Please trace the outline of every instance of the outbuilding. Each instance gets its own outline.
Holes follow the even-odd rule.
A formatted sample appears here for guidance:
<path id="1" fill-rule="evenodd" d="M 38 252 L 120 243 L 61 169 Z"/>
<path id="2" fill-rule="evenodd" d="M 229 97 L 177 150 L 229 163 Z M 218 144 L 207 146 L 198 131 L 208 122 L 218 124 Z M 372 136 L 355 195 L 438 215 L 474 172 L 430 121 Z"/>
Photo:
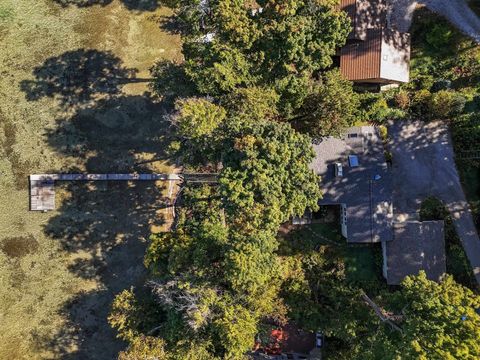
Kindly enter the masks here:
<path id="1" fill-rule="evenodd" d="M 388 24 L 388 8 L 384 0 L 341 0 L 340 8 L 349 15 L 352 25 L 352 30 L 346 44 L 340 51 L 340 71 L 347 79 L 357 83 L 364 83 L 384 85 L 405 83 L 409 81 L 410 43 L 410 34 L 397 31 Z"/>

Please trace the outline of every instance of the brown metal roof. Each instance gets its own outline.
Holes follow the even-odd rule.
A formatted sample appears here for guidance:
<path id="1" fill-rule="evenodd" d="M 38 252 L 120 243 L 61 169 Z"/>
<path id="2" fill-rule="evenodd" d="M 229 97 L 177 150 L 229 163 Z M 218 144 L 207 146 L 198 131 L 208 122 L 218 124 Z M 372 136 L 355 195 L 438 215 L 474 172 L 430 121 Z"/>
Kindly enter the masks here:
<path id="1" fill-rule="evenodd" d="M 347 12 L 348 16 L 351 18 L 352 22 L 355 20 L 356 10 L 356 0 L 341 0 L 340 3 L 339 8 L 344 11 Z"/>
<path id="2" fill-rule="evenodd" d="M 382 29 L 375 29 L 373 30 L 369 30 L 367 40 L 348 44 L 343 47 L 341 51 L 340 66 L 341 73 L 349 80 L 354 81 L 361 80 L 376 79 L 380 79 L 381 61 L 382 35 Z"/>
<path id="3" fill-rule="evenodd" d="M 341 0 L 340 3 L 339 8 L 347 13 L 352 22 L 352 31 L 348 38 L 353 39 L 358 39 L 365 40 L 369 29 L 378 29 L 383 27 L 386 22 L 386 9 L 385 0 Z"/>

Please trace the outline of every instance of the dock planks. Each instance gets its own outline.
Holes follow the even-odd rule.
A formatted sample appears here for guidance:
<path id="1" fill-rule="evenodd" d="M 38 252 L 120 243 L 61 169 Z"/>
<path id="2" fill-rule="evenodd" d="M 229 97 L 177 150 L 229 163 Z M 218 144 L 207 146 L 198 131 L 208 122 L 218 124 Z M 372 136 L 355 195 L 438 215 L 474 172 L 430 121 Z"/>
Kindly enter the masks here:
<path id="1" fill-rule="evenodd" d="M 30 209 L 33 211 L 47 211 L 55 209 L 55 189 L 54 187 L 55 181 L 155 181 L 159 180 L 164 181 L 182 181 L 183 179 L 181 175 L 177 174 L 163 174 L 159 173 L 147 174 L 129 173 L 131 174 L 36 174 L 30 175 Z"/>

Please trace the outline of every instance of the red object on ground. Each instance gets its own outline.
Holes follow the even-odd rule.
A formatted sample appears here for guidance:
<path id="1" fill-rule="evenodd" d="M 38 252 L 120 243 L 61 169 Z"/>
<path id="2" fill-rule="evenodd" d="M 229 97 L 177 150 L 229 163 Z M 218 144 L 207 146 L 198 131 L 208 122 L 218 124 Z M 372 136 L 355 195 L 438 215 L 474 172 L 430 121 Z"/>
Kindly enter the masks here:
<path id="1" fill-rule="evenodd" d="M 259 350 L 270 355 L 279 355 L 283 353 L 291 353 L 308 354 L 315 346 L 315 334 L 303 331 L 291 324 L 288 324 L 282 327 L 276 328 L 270 331 L 270 338 L 268 343 L 264 344 L 257 342 L 255 345 L 255 350 Z"/>
<path id="2" fill-rule="evenodd" d="M 283 330 L 284 329 L 273 329 L 270 334 L 270 342 L 264 347 L 264 351 L 268 354 L 275 355 L 280 355 L 282 352 L 282 343 L 286 340 L 288 336 Z"/>

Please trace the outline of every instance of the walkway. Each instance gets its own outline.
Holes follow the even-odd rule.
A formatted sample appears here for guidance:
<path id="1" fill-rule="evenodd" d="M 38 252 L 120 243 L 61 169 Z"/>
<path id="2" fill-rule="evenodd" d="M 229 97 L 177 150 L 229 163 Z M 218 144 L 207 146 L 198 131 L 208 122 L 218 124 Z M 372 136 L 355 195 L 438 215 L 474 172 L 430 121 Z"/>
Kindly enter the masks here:
<path id="1" fill-rule="evenodd" d="M 408 219 L 414 214 L 418 214 L 422 201 L 429 196 L 434 196 L 442 200 L 453 217 L 455 227 L 471 264 L 478 283 L 480 283 L 480 240 L 475 226 L 470 208 L 463 191 L 455 164 L 452 143 L 447 124 L 440 122 L 434 122 L 426 123 L 419 121 L 413 122 L 395 122 L 388 129 L 393 140 L 391 146 L 393 157 L 394 199 L 395 213 Z"/>
<path id="2" fill-rule="evenodd" d="M 217 174 L 162 174 L 157 173 L 149 174 L 144 174 L 133 173 L 129 174 L 38 174 L 30 175 L 30 210 L 35 211 L 47 211 L 55 209 L 55 192 L 54 185 L 55 181 L 165 181 L 172 182 L 176 181 L 212 183 L 216 181 Z"/>

